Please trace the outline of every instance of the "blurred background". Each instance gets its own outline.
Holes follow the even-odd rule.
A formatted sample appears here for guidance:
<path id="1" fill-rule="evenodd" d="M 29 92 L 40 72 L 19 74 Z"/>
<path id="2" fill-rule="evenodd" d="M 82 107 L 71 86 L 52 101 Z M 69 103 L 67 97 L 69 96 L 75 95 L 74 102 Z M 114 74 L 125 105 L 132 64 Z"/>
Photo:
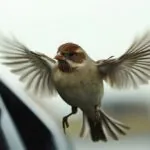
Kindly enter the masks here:
<path id="1" fill-rule="evenodd" d="M 23 43 L 28 46 L 31 50 L 45 53 L 53 58 L 59 45 L 65 42 L 75 42 L 82 46 L 89 54 L 94 59 L 104 59 L 113 56 L 117 57 L 123 53 L 131 44 L 135 37 L 149 29 L 150 29 L 150 0 L 121 0 L 123 1 L 115 0 L 71 0 L 56 1 L 48 0 L 28 0 L 24 1 L 14 0 L 0 0 L 0 32 L 8 36 L 12 35 L 18 38 Z M 70 127 L 67 131 L 67 136 L 72 140 L 74 145 L 77 150 L 95 150 L 99 149 L 108 150 L 120 150 L 136 148 L 138 150 L 149 150 L 150 144 L 149 142 L 150 138 L 150 85 L 142 86 L 136 90 L 131 89 L 118 91 L 111 88 L 105 83 L 105 93 L 102 104 L 103 109 L 111 116 L 123 122 L 132 128 L 127 132 L 127 136 L 121 136 L 119 141 L 114 141 L 110 139 L 107 143 L 100 142 L 96 143 L 93 143 L 88 136 L 83 139 L 79 138 L 79 134 L 82 121 L 81 112 L 69 119 Z M 70 108 L 59 96 L 53 97 L 49 97 L 43 96 L 39 97 L 30 92 L 26 91 L 35 102 L 54 118 L 61 129 L 61 119 L 70 112 Z M 18 77 L 10 73 L 8 68 L 0 65 L 0 75 L 4 74 L 10 77 L 10 80 L 19 88 L 24 88 L 24 85 L 18 81 Z"/>

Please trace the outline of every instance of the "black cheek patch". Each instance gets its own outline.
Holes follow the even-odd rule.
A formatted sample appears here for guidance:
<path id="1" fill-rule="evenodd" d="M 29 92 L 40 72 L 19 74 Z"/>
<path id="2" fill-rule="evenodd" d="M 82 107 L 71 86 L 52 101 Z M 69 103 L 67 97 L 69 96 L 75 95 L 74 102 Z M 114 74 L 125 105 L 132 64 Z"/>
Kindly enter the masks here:
<path id="1" fill-rule="evenodd" d="M 58 64 L 59 69 L 63 72 L 71 72 L 72 69 L 71 68 L 69 64 L 67 63 L 69 62 L 63 61 L 59 61 L 59 66 Z"/>

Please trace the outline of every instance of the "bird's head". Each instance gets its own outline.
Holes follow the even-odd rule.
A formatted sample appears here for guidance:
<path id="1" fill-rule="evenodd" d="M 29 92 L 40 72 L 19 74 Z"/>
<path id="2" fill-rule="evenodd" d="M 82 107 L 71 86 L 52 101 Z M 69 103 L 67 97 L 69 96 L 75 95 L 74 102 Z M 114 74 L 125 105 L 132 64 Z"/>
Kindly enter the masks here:
<path id="1" fill-rule="evenodd" d="M 86 59 L 86 54 L 82 48 L 78 45 L 73 43 L 67 43 L 60 45 L 58 49 L 57 54 L 55 57 L 56 60 L 58 60 L 58 65 L 60 70 L 64 72 L 70 72 L 84 65 L 84 63 Z"/>

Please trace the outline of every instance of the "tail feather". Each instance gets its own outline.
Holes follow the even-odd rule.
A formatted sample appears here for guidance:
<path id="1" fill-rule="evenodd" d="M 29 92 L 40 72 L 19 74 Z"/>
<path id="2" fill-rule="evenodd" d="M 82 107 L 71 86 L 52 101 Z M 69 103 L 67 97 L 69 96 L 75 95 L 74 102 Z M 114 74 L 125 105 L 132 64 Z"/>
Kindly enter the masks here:
<path id="1" fill-rule="evenodd" d="M 119 126 L 125 129 L 130 129 L 130 127 L 129 127 L 123 123 L 117 120 L 116 120 L 113 118 L 109 116 L 102 110 L 100 110 L 101 115 L 103 115 L 106 119 L 107 117 L 107 120 L 111 123 Z"/>
<path id="2" fill-rule="evenodd" d="M 101 118 L 108 133 L 114 140 L 118 140 L 118 137 L 113 130 L 110 125 L 107 121 L 105 117 L 103 116 L 101 116 Z"/>
<path id="3" fill-rule="evenodd" d="M 125 124 L 120 123 L 122 124 L 119 123 L 119 124 L 114 121 L 116 120 L 110 120 L 110 118 L 108 118 L 104 115 L 106 114 L 101 114 L 101 116 L 103 119 L 102 120 L 107 123 L 105 123 L 106 125 L 104 126 L 110 126 L 110 127 L 112 131 L 114 127 L 114 130 L 123 135 L 126 135 L 126 132 L 122 129 L 129 129 L 129 127 L 124 125 Z"/>
<path id="4" fill-rule="evenodd" d="M 88 118 L 88 122 L 90 127 L 90 131 L 92 140 L 96 142 L 97 141 L 102 140 L 103 141 L 107 141 L 107 140 L 106 136 L 102 127 L 102 122 L 100 121 L 96 122 L 95 123 L 92 119 Z"/>
<path id="5" fill-rule="evenodd" d="M 129 129 L 129 127 L 118 121 L 110 117 L 102 110 L 100 110 L 99 113 L 100 113 L 100 117 L 99 120 L 97 120 L 93 121 L 92 119 L 88 118 L 88 122 L 90 127 L 90 131 L 92 140 L 96 142 L 97 141 L 101 140 L 103 141 L 107 141 L 107 137 L 105 132 L 107 132 L 107 134 L 115 140 L 119 140 L 118 135 L 118 134 L 125 135 L 126 135 L 126 131 L 125 133 L 124 129 Z M 103 129 L 105 128 L 106 130 Z"/>
<path id="6" fill-rule="evenodd" d="M 87 136 L 89 129 L 87 125 L 87 118 L 84 112 L 83 113 L 83 119 L 81 128 L 80 133 L 80 137 L 82 137 L 82 138 Z"/>

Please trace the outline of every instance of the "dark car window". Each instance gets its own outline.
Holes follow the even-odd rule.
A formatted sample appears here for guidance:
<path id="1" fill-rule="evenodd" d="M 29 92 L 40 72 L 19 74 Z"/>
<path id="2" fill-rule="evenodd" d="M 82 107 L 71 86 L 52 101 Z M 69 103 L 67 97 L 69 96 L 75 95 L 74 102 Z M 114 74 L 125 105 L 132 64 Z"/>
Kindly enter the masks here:
<path id="1" fill-rule="evenodd" d="M 2 114 L 1 109 L 0 107 L 0 150 L 9 150 L 9 148 L 6 140 L 1 127 L 1 112 Z"/>
<path id="2" fill-rule="evenodd" d="M 53 136 L 51 132 L 47 128 L 29 108 L 20 100 L 19 99 L 7 86 L 0 81 L 0 94 L 5 105 L 20 135 L 21 139 L 23 142 L 27 150 L 56 150 L 56 147 L 53 140 Z M 1 141 L 4 139 L 0 139 Z"/>

